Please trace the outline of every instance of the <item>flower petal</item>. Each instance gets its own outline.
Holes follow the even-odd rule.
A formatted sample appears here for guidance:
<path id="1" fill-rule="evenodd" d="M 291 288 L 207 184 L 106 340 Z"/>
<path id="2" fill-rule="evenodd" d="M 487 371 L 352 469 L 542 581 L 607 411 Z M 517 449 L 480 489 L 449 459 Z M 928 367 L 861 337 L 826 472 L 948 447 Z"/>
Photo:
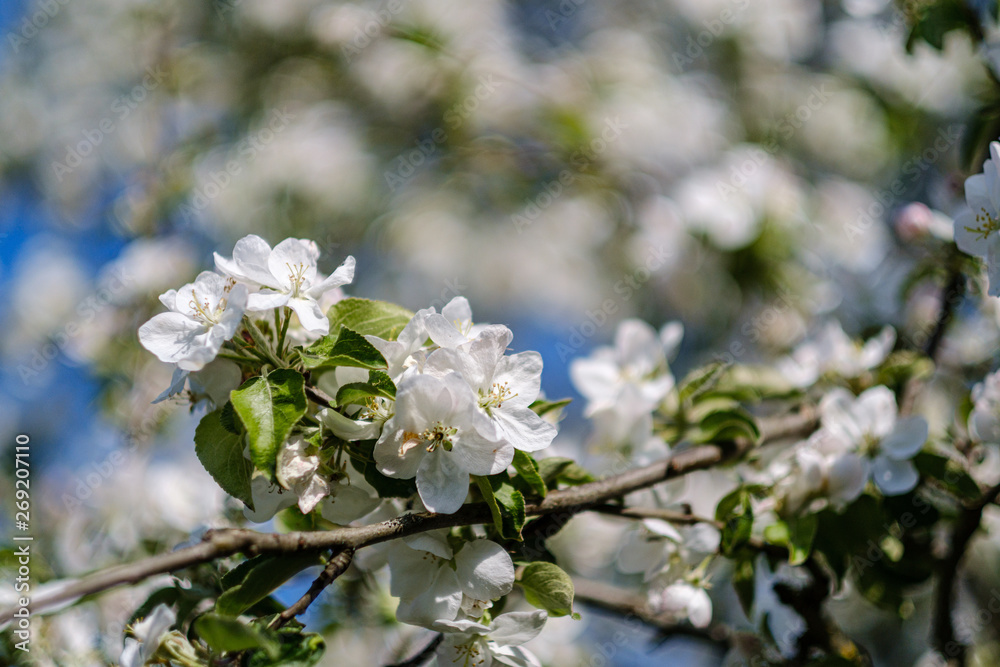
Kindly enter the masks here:
<path id="1" fill-rule="evenodd" d="M 858 396 L 852 408 L 852 413 L 864 432 L 879 438 L 884 438 L 891 432 L 895 424 L 898 412 L 895 397 L 891 390 L 883 385 L 877 385 L 868 389 Z"/>
<path id="2" fill-rule="evenodd" d="M 415 477 L 422 462 L 427 453 L 425 447 L 421 446 L 420 441 L 412 438 L 404 430 L 396 427 L 396 418 L 392 417 L 386 423 L 381 436 L 375 446 L 373 453 L 377 469 L 386 476 L 403 479 L 409 479 Z"/>
<path id="3" fill-rule="evenodd" d="M 222 341 L 217 344 L 210 338 L 208 329 L 202 324 L 182 314 L 172 312 L 157 314 L 138 329 L 139 342 L 162 361 L 177 364 L 181 369 L 190 371 L 199 370 L 216 356 Z"/>
<path id="4" fill-rule="evenodd" d="M 983 257 L 987 256 L 987 241 L 980 232 L 974 231 L 980 226 L 975 219 L 975 214 L 967 209 L 956 216 L 954 222 L 954 239 L 959 249 L 963 252 L 972 256 Z"/>
<path id="5" fill-rule="evenodd" d="M 833 500 L 841 502 L 850 502 L 857 498 L 863 490 L 868 478 L 868 463 L 860 457 L 852 453 L 846 453 L 834 459 L 829 467 L 827 475 L 828 480 L 827 489 L 828 496 Z"/>
<path id="6" fill-rule="evenodd" d="M 317 418 L 338 437 L 347 441 L 352 441 L 376 439 L 380 437 L 382 430 L 382 423 L 360 420 L 353 420 L 334 409 L 325 408 L 317 414 Z"/>
<path id="7" fill-rule="evenodd" d="M 500 439 L 509 443 L 517 449 L 528 452 L 538 451 L 549 446 L 557 434 L 557 428 L 526 407 L 517 407 L 509 409 L 505 405 L 501 408 L 493 410 L 493 421 Z"/>
<path id="8" fill-rule="evenodd" d="M 687 604 L 687 616 L 694 627 L 701 628 L 705 628 L 711 623 L 712 613 L 712 605 L 711 600 L 705 590 L 698 588 Z"/>
<path id="9" fill-rule="evenodd" d="M 257 312 L 269 310 L 287 305 L 290 298 L 290 293 L 286 291 L 277 291 L 269 289 L 264 289 L 259 292 L 251 294 L 249 296 L 246 309 L 253 312 Z"/>
<path id="10" fill-rule="evenodd" d="M 886 457 L 895 460 L 903 460 L 911 458 L 922 449 L 928 438 L 928 425 L 925 419 L 919 416 L 908 416 L 897 421 L 891 433 L 881 441 L 880 450 Z"/>
<path id="11" fill-rule="evenodd" d="M 170 386 L 166 389 L 152 401 L 153 405 L 159 403 L 183 391 L 186 382 L 190 371 L 181 370 L 178 366 L 173 372 Z"/>
<path id="12" fill-rule="evenodd" d="M 469 472 L 456 465 L 453 455 L 439 448 L 424 457 L 417 471 L 416 482 L 419 495 L 427 509 L 432 512 L 446 514 L 454 513 L 461 507 L 468 493 L 469 481 Z"/>
<path id="13" fill-rule="evenodd" d="M 398 621 L 431 628 L 438 620 L 454 620 L 461 606 L 462 594 L 454 571 L 447 567 L 440 567 L 428 588 L 411 600 L 402 597 L 395 613 Z M 415 573 L 406 571 L 405 576 L 414 577 Z"/>
<path id="14" fill-rule="evenodd" d="M 502 614 L 495 618 L 491 624 L 488 639 L 501 646 L 519 646 L 533 639 L 539 635 L 547 620 L 548 616 L 546 612 L 542 610 L 520 612 L 510 612 Z"/>
<path id="15" fill-rule="evenodd" d="M 332 274 L 309 289 L 308 293 L 310 297 L 317 298 L 329 290 L 351 283 L 354 279 L 356 262 L 354 256 L 348 256 L 344 261 Z"/>
<path id="16" fill-rule="evenodd" d="M 919 475 L 911 460 L 894 460 L 884 456 L 877 456 L 874 461 L 872 467 L 872 476 L 875 483 L 883 494 L 887 496 L 894 496 L 903 494 L 914 488 L 919 480 Z"/>
<path id="17" fill-rule="evenodd" d="M 454 554 L 452 548 L 448 542 L 447 537 L 449 533 L 449 529 L 438 529 L 415 534 L 408 536 L 402 538 L 403 542 L 412 549 L 416 550 L 425 551 L 447 560 L 451 560 Z"/>
<path id="18" fill-rule="evenodd" d="M 362 517 L 373 511 L 380 504 L 380 499 L 371 495 L 358 487 L 350 484 L 341 483 L 334 485 L 330 495 L 323 499 L 321 506 L 321 513 L 324 519 L 339 524 L 346 524 Z"/>
<path id="19" fill-rule="evenodd" d="M 466 544 L 455 557 L 456 571 L 461 588 L 466 595 L 479 600 L 494 600 L 512 591 L 514 580 L 514 568 L 510 555 L 499 545 L 487 539 L 478 539 Z"/>
<path id="20" fill-rule="evenodd" d="M 493 381 L 502 385 L 506 384 L 513 396 L 503 402 L 505 406 L 526 408 L 537 398 L 540 391 L 543 362 L 541 355 L 537 352 L 529 351 L 502 357 L 497 364 L 493 376 Z"/>
<path id="21" fill-rule="evenodd" d="M 255 286 L 265 286 L 276 287 L 275 280 L 267 266 L 268 257 L 271 253 L 271 246 L 259 236 L 251 234 L 237 241 L 234 247 L 232 259 L 227 259 L 214 252 L 215 265 L 218 271 Z"/>
<path id="22" fill-rule="evenodd" d="M 329 333 L 329 320 L 324 314 L 317 301 L 311 298 L 294 298 L 289 298 L 288 305 L 295 313 L 298 317 L 301 324 L 306 330 L 323 334 Z"/>
<path id="23" fill-rule="evenodd" d="M 291 238 L 286 238 L 275 247 L 268 256 L 267 263 L 268 270 L 277 282 L 276 286 L 285 291 L 292 289 L 299 280 L 301 286 L 308 286 L 314 284 L 317 270 L 316 263 L 318 256 L 318 249 L 313 241 Z"/>

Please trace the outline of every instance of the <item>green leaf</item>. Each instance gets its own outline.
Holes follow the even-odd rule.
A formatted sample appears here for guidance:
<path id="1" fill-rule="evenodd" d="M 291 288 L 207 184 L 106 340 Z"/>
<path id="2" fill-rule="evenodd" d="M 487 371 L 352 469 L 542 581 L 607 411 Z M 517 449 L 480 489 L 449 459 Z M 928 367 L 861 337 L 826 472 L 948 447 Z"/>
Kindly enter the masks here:
<path id="1" fill-rule="evenodd" d="M 264 632 L 253 626 L 243 623 L 237 619 L 210 613 L 206 613 L 198 617 L 193 624 L 195 630 L 202 639 L 216 652 L 240 651 L 257 648 L 262 648 L 273 657 L 277 655 L 278 644 L 272 639 L 268 638 Z"/>
<path id="2" fill-rule="evenodd" d="M 948 490 L 963 500 L 969 501 L 978 499 L 981 493 L 978 485 L 965 469 L 961 462 L 940 454 L 921 450 L 912 460 L 921 476 L 930 478 L 938 481 Z"/>
<path id="3" fill-rule="evenodd" d="M 735 561 L 732 577 L 732 584 L 745 614 L 750 618 L 755 596 L 755 559 L 756 555 L 751 553 L 742 556 Z"/>
<path id="4" fill-rule="evenodd" d="M 248 432 L 251 455 L 254 465 L 273 479 L 278 451 L 292 428 L 306 412 L 306 398 L 304 390 L 304 377 L 292 369 L 279 369 L 265 376 L 252 378 L 230 394 L 235 409 Z"/>
<path id="5" fill-rule="evenodd" d="M 718 502 L 715 514 L 716 521 L 724 522 L 732 515 L 735 509 L 743 503 L 746 493 L 744 487 L 740 486 L 724 496 Z"/>
<path id="6" fill-rule="evenodd" d="M 343 326 L 337 330 L 336 338 L 333 334 L 322 337 L 300 353 L 304 367 L 311 370 L 324 370 L 342 366 L 370 369 L 385 369 L 388 365 L 380 352 L 361 334 L 349 328 Z"/>
<path id="7" fill-rule="evenodd" d="M 536 461 L 539 470 L 539 474 L 549 489 L 554 489 L 560 482 L 569 486 L 574 486 L 595 481 L 594 477 L 572 459 L 560 457 L 550 457 Z"/>
<path id="8" fill-rule="evenodd" d="M 704 417 L 698 424 L 697 430 L 691 434 L 690 438 L 693 442 L 700 443 L 729 441 L 739 438 L 746 438 L 756 443 L 760 437 L 760 431 L 755 419 L 742 406 L 713 412 Z"/>
<path id="9" fill-rule="evenodd" d="M 718 380 L 713 388 L 707 393 L 725 396 L 744 402 L 757 402 L 767 399 L 787 398 L 799 394 L 800 390 L 793 386 L 781 372 L 768 366 L 759 365 L 735 364 L 728 367 Z"/>
<path id="10" fill-rule="evenodd" d="M 791 519 L 787 522 L 779 521 L 765 528 L 764 535 L 765 540 L 773 544 L 786 547 L 789 553 L 789 564 L 794 565 L 799 565 L 805 562 L 811 553 L 819 522 L 816 514 L 810 514 L 805 516 Z"/>
<path id="11" fill-rule="evenodd" d="M 519 477 L 536 496 L 544 498 L 547 492 L 547 487 L 545 482 L 539 473 L 539 469 L 537 464 L 531 455 L 521 450 L 515 450 L 514 458 L 512 463 Z"/>
<path id="12" fill-rule="evenodd" d="M 542 416 L 549 412 L 556 410 L 560 410 L 570 404 L 572 400 L 571 398 L 565 398 L 554 401 L 549 401 L 542 399 L 535 400 L 529 407 L 540 416 Z"/>
<path id="13" fill-rule="evenodd" d="M 974 13 L 965 6 L 962 0 L 937 0 L 936 2 L 920 4 L 916 12 L 916 17 L 906 42 L 906 50 L 911 53 L 917 41 L 923 41 L 940 51 L 944 49 L 944 38 L 947 33 L 956 30 L 972 33 L 970 23 L 977 20 Z"/>
<path id="14" fill-rule="evenodd" d="M 818 517 L 814 514 L 809 514 L 795 519 L 789 523 L 789 542 L 790 556 L 789 561 L 791 565 L 799 565 L 805 562 L 809 557 L 818 527 Z"/>
<path id="15" fill-rule="evenodd" d="M 353 467 L 363 474 L 365 479 L 378 493 L 380 498 L 408 498 L 417 493 L 415 478 L 406 479 L 390 478 L 378 471 L 374 461 L 373 452 L 376 440 L 347 442 L 348 450 Z"/>
<path id="16" fill-rule="evenodd" d="M 341 386 L 337 393 L 336 398 L 337 405 L 341 406 L 354 404 L 363 405 L 369 397 L 379 397 L 394 400 L 396 393 L 396 387 L 388 375 L 381 371 L 373 370 L 369 372 L 368 383 L 351 383 Z"/>
<path id="17" fill-rule="evenodd" d="M 678 390 L 681 403 L 695 398 L 713 387 L 721 378 L 728 365 L 725 361 L 714 361 L 687 374 L 680 384 Z"/>
<path id="18" fill-rule="evenodd" d="M 544 562 L 533 562 L 525 567 L 521 575 L 519 582 L 524 591 L 525 598 L 529 604 L 548 612 L 550 616 L 557 617 L 572 614 L 574 594 L 574 587 L 571 577 L 554 563 Z"/>
<path id="19" fill-rule="evenodd" d="M 276 636 L 278 643 L 277 648 L 272 655 L 262 650 L 255 650 L 247 653 L 242 664 L 252 667 L 310 667 L 318 662 L 323 656 L 325 649 L 325 642 L 319 634 L 313 633 L 304 633 L 299 629 L 287 625 L 276 633 L 271 633 L 272 637 Z"/>
<path id="20" fill-rule="evenodd" d="M 388 340 L 394 340 L 414 315 L 411 311 L 392 303 L 356 298 L 348 298 L 340 301 L 330 308 L 327 314 L 330 324 L 330 331 L 337 331 L 342 325 L 362 335 L 372 335 Z"/>
<path id="21" fill-rule="evenodd" d="M 749 541 L 752 532 L 753 518 L 752 506 L 748 495 L 743 495 L 739 505 L 741 511 L 737 514 L 733 514 L 726 519 L 721 535 L 720 549 L 724 556 L 731 556 Z"/>
<path id="22" fill-rule="evenodd" d="M 222 585 L 225 590 L 219 597 L 216 604 L 216 612 L 226 616 L 237 616 L 264 598 L 299 572 L 320 562 L 317 553 L 301 553 L 284 555 L 260 555 L 247 560 L 223 576 Z"/>
<path id="23" fill-rule="evenodd" d="M 227 401 L 223 407 L 219 418 L 223 427 L 228 431 L 237 435 L 241 435 L 245 432 L 235 412 L 234 407 L 231 401 Z"/>
<path id="24" fill-rule="evenodd" d="M 225 408 L 221 408 L 205 415 L 199 423 L 194 436 L 196 456 L 219 486 L 228 494 L 242 501 L 252 509 L 251 478 L 253 471 L 253 464 L 244 457 L 244 439 L 242 435 L 235 434 L 226 428 L 224 422 Z"/>
<path id="25" fill-rule="evenodd" d="M 521 530 L 525 521 L 525 506 L 523 495 L 510 482 L 505 472 L 488 477 L 480 476 L 473 476 L 485 500 L 490 508 L 496 529 L 503 539 L 521 540 Z"/>

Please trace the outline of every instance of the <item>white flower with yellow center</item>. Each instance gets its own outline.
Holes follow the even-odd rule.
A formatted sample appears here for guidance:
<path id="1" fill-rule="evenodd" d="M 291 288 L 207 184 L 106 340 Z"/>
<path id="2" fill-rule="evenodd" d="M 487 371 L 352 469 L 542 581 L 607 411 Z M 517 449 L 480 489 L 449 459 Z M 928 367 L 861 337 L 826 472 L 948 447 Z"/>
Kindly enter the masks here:
<path id="1" fill-rule="evenodd" d="M 505 356 L 505 351 L 513 336 L 507 326 L 491 325 L 483 329 L 474 340 L 454 348 L 440 348 L 428 356 L 424 372 L 433 375 L 443 375 L 456 370 L 478 396 L 478 407 L 488 417 L 500 439 L 523 451 L 534 452 L 549 446 L 557 433 L 555 426 L 541 418 L 529 407 L 539 394 L 543 362 L 540 354 L 531 351 Z M 492 437 L 487 432 L 482 435 Z"/>
<path id="2" fill-rule="evenodd" d="M 966 199 L 970 210 L 959 214 L 955 219 L 955 241 L 959 248 L 967 254 L 985 258 L 989 275 L 989 295 L 1000 296 L 1000 174 L 997 169 L 1000 164 L 1000 142 L 990 142 L 990 151 L 991 159 L 985 161 L 982 174 L 974 175 L 965 180 L 965 189 Z"/>
<path id="3" fill-rule="evenodd" d="M 440 621 L 434 625 L 434 629 L 441 631 L 445 637 L 435 652 L 435 664 L 439 667 L 458 665 L 469 667 L 490 667 L 495 664 L 516 667 L 540 667 L 541 663 L 533 654 L 520 646 L 537 637 L 546 623 L 547 615 L 545 611 L 537 610 L 528 612 L 510 612 L 497 616 L 488 626 L 471 620 Z"/>
<path id="4" fill-rule="evenodd" d="M 329 323 L 317 299 L 326 292 L 354 281 L 355 261 L 351 255 L 328 277 L 322 279 L 317 272 L 318 246 L 311 240 L 287 238 L 273 249 L 259 236 L 249 235 L 235 243 L 232 260 L 214 253 L 217 270 L 260 290 L 249 296 L 247 311 L 262 311 L 287 305 L 293 310 L 306 330 L 325 334 L 329 332 Z"/>
<path id="5" fill-rule="evenodd" d="M 386 422 L 374 450 L 374 457 L 378 470 L 389 477 L 405 479 L 415 477 L 420 498 L 429 511 L 440 513 L 452 513 L 460 508 L 468 492 L 471 475 L 490 475 L 499 473 L 509 467 L 514 455 L 514 447 L 506 442 L 498 441 L 495 427 L 486 414 L 477 408 L 477 398 L 467 383 L 455 372 L 439 377 L 415 375 L 404 378 L 398 386 L 394 415 Z"/>
<path id="6" fill-rule="evenodd" d="M 198 371 L 216 357 L 223 343 L 234 336 L 247 305 L 248 292 L 246 287 L 212 272 L 202 272 L 195 281 L 177 290 L 168 290 L 159 299 L 171 312 L 158 314 L 141 326 L 138 333 L 141 344 L 163 362 L 175 363 L 183 371 Z"/>

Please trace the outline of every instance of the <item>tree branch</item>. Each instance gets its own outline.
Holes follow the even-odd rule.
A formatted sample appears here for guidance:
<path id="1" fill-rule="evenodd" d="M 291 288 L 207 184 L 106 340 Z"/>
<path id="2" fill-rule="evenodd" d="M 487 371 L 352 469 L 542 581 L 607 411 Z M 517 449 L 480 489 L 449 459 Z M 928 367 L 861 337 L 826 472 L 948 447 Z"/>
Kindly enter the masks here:
<path id="1" fill-rule="evenodd" d="M 673 636 L 689 636 L 707 641 L 725 649 L 731 648 L 731 631 L 723 625 L 715 625 L 705 629 L 697 628 L 687 623 L 678 623 L 671 620 L 664 615 L 655 613 L 650 609 L 646 599 L 641 596 L 610 585 L 590 580 L 574 579 L 574 600 L 589 606 L 618 614 L 626 618 L 633 618 L 654 629 L 661 638 Z"/>
<path id="2" fill-rule="evenodd" d="M 346 548 L 333 556 L 324 569 L 312 584 L 308 590 L 299 600 L 279 614 L 271 624 L 271 628 L 280 628 L 296 616 L 304 612 L 333 581 L 346 571 L 353 559 L 354 548 Z"/>
<path id="3" fill-rule="evenodd" d="M 429 660 L 434 652 L 444 639 L 443 633 L 437 633 L 433 639 L 419 652 L 410 658 L 402 662 L 386 666 L 389 667 L 419 667 Z"/>
<path id="4" fill-rule="evenodd" d="M 934 326 L 921 351 L 928 357 L 936 363 L 946 329 L 952 318 L 956 308 L 964 296 L 965 284 L 965 278 L 961 270 L 956 256 L 958 251 L 954 250 L 951 259 L 947 282 L 942 291 L 937 317 Z M 918 393 L 923 384 L 922 380 L 911 378 L 904 387 L 900 401 L 900 414 L 909 414 L 912 410 Z"/>
<path id="5" fill-rule="evenodd" d="M 342 527 L 326 531 L 267 534 L 245 529 L 208 530 L 199 544 L 96 572 L 34 596 L 29 609 L 34 612 L 123 585 L 136 583 L 157 574 L 172 572 L 239 553 L 251 556 L 267 553 L 295 553 L 313 551 L 359 549 L 370 545 L 440 528 L 487 523 L 493 521 L 486 503 L 470 503 L 451 514 L 409 514 L 371 525 Z M 678 451 L 662 461 L 589 483 L 550 492 L 541 502 L 525 506 L 526 516 L 543 516 L 558 512 L 575 514 L 661 482 L 738 459 L 755 445 L 751 441 L 742 439 L 733 442 L 701 445 Z M 814 409 L 807 407 L 797 413 L 762 421 L 762 441 L 786 438 L 795 433 L 805 434 L 815 428 L 817 416 Z M 15 607 L 0 608 L 0 628 L 12 621 Z"/>
<path id="6" fill-rule="evenodd" d="M 934 607 L 933 636 L 934 647 L 946 658 L 949 667 L 965 666 L 965 646 L 956 640 L 952 618 L 952 607 L 954 595 L 954 586 L 958 576 L 958 570 L 968 544 L 979 527 L 984 507 L 995 501 L 1000 495 L 1000 484 L 987 490 L 975 503 L 964 508 L 956 520 L 951 541 L 952 547 L 947 556 L 939 562 L 938 573 L 939 578 Z"/>

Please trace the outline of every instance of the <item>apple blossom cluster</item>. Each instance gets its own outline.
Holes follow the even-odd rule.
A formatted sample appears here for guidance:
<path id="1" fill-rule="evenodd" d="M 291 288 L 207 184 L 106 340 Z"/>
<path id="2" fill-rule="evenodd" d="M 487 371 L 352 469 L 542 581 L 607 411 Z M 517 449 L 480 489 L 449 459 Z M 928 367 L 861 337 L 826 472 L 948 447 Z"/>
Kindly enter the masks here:
<path id="1" fill-rule="evenodd" d="M 200 371 L 218 356 L 224 344 L 234 339 L 246 313 L 262 312 L 286 306 L 297 315 L 302 329 L 314 335 L 328 333 L 329 324 L 317 299 L 329 292 L 353 281 L 355 261 L 350 255 L 330 276 L 324 277 L 317 273 L 318 247 L 314 241 L 292 238 L 286 239 L 272 249 L 260 236 L 248 235 L 236 243 L 231 260 L 215 254 L 216 272 L 203 271 L 195 281 L 162 294 L 158 299 L 170 312 L 158 314 L 139 328 L 139 339 L 142 345 L 162 361 L 176 365 L 170 388 L 160 398 L 166 398 L 181 391 L 190 373 Z"/>
<path id="2" fill-rule="evenodd" d="M 919 474 L 911 460 L 924 446 L 928 437 L 928 424 L 922 416 L 899 417 L 895 397 L 887 387 L 880 385 L 868 389 L 856 397 L 846 390 L 838 387 L 828 392 L 820 403 L 821 427 L 806 440 L 787 452 L 787 457 L 775 463 L 775 473 L 788 472 L 776 485 L 776 494 L 781 511 L 792 514 L 828 503 L 842 508 L 857 498 L 870 480 L 884 496 L 894 496 L 906 493 L 913 489 L 919 480 Z"/>
<path id="3" fill-rule="evenodd" d="M 668 397 L 676 384 L 668 363 L 676 356 L 683 334 L 683 325 L 678 322 L 667 323 L 659 332 L 642 320 L 628 319 L 620 323 L 615 334 L 614 345 L 596 348 L 589 357 L 575 359 L 570 366 L 570 376 L 576 388 L 587 400 L 584 414 L 594 422 L 593 441 L 597 444 L 619 447 L 628 443 L 639 457 L 663 454 L 663 439 L 655 436 L 653 414 Z"/>
<path id="4" fill-rule="evenodd" d="M 215 254 L 216 272 L 202 272 L 194 282 L 164 294 L 160 301 L 169 308 L 139 328 L 139 342 L 163 361 L 176 365 L 173 381 L 159 401 L 187 390 L 193 402 L 208 406 L 194 438 L 199 459 L 222 488 L 245 503 L 244 518 L 257 523 L 297 516 L 337 525 L 394 517 L 411 510 L 453 514 L 469 500 L 484 499 L 499 511 L 524 500 L 511 483 L 530 476 L 533 493 L 545 493 L 533 454 L 549 447 L 558 429 L 540 414 L 560 404 L 539 401 L 542 359 L 536 351 L 507 354 L 514 334 L 506 326 L 473 324 L 469 301 L 457 296 L 438 312 L 433 307 L 413 313 L 392 304 L 344 297 L 337 289 L 353 280 L 355 263 L 350 256 L 328 277 L 317 273 L 318 247 L 312 240 L 287 239 L 274 247 L 253 234 L 236 242 L 231 259 Z M 436 650 L 442 665 L 463 660 L 473 664 L 539 665 L 520 645 L 539 634 L 550 610 L 491 612 L 494 602 L 510 594 L 516 582 L 512 556 L 491 537 L 440 530 L 406 537 L 387 548 L 391 595 L 399 598 L 398 621 L 439 631 L 446 637 Z M 138 665 L 172 641 L 173 610 L 160 606 L 134 627 L 122 661 Z M 498 522 L 498 537 L 515 538 L 521 527 Z M 370 569 L 378 570 L 379 559 L 368 559 Z"/>

